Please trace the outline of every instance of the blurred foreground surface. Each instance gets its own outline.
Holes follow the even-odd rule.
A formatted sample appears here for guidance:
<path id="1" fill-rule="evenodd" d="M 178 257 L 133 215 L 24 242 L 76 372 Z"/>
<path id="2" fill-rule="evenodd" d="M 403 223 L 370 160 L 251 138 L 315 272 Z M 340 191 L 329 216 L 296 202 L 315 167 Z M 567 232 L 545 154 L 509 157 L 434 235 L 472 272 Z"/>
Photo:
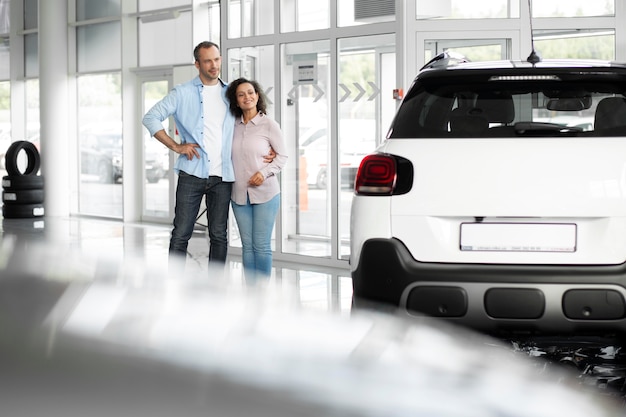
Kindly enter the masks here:
<path id="1" fill-rule="evenodd" d="M 114 261 L 75 251 L 62 246 L 31 243 L 16 245 L 3 238 L 0 254 L 0 417 L 79 416 L 223 416 L 227 417 L 266 416 L 420 416 L 595 417 L 624 415 L 612 397 L 602 396 L 582 385 L 578 375 L 559 368 L 544 373 L 536 361 L 504 344 L 433 320 L 410 320 L 389 314 L 356 311 L 350 316 L 302 309 L 289 295 L 266 286 L 232 288 L 226 280 L 208 280 L 204 277 L 172 278 L 163 270 L 152 270 L 132 259 Z"/>

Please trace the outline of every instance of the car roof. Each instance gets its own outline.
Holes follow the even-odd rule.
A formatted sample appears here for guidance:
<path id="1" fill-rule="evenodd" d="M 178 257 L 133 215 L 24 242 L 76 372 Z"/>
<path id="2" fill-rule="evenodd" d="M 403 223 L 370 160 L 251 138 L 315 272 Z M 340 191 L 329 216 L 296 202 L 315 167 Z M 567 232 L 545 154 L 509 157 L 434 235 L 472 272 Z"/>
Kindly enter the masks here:
<path id="1" fill-rule="evenodd" d="M 602 60 L 560 59 L 543 60 L 534 64 L 526 61 L 506 60 L 472 62 L 465 60 L 460 61 L 456 58 L 442 58 L 437 57 L 425 65 L 418 73 L 413 81 L 437 80 L 441 78 L 469 80 L 470 74 L 477 77 L 471 82 L 485 81 L 491 77 L 499 75 L 504 76 L 541 76 L 545 75 L 556 76 L 560 79 L 574 80 L 583 78 L 587 80 L 604 81 L 609 80 L 623 82 L 626 78 L 626 63 L 621 63 Z"/>
<path id="2" fill-rule="evenodd" d="M 528 61 L 518 60 L 504 60 L 482 61 L 472 62 L 460 54 L 446 52 L 438 55 L 427 63 L 420 71 L 441 70 L 471 69 L 482 70 L 494 70 L 503 69 L 507 70 L 522 69 L 566 69 L 571 68 L 582 69 L 586 68 L 593 69 L 622 69 L 626 70 L 626 63 L 605 60 L 591 59 L 547 59 L 534 63 Z"/>

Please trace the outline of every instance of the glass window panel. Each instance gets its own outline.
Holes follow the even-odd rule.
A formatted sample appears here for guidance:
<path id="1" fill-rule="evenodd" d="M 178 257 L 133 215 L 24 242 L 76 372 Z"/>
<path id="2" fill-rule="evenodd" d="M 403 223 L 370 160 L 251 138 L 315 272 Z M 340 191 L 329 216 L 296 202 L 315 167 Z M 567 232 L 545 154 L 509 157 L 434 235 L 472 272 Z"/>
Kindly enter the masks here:
<path id="1" fill-rule="evenodd" d="M 5 153 L 12 141 L 11 136 L 10 106 L 11 102 L 10 91 L 10 81 L 5 81 L 0 83 L 0 173 L 2 176 L 7 175 L 4 164 L 5 164 Z"/>
<path id="2" fill-rule="evenodd" d="M 35 29 L 38 27 L 38 0 L 24 0 L 23 6 L 24 8 L 24 30 Z"/>
<path id="3" fill-rule="evenodd" d="M 143 215 L 147 216 L 165 218 L 169 218 L 169 185 L 167 180 L 167 176 L 169 169 L 169 150 L 153 137 L 151 137 L 147 129 L 142 129 L 144 140 L 144 160 L 145 170 Z M 168 80 L 159 80 L 157 81 L 148 81 L 143 84 L 143 114 L 153 106 L 168 93 Z M 169 119 L 166 119 L 163 124 L 166 131 L 169 131 Z"/>
<path id="4" fill-rule="evenodd" d="M 209 5 L 209 30 L 210 34 L 209 39 L 221 46 L 221 33 L 220 35 L 221 27 L 221 18 L 220 3 Z"/>
<path id="5" fill-rule="evenodd" d="M 282 206 L 283 210 L 282 228 L 283 233 L 282 240 L 283 252 L 301 254 L 318 257 L 331 257 L 331 217 L 333 210 L 331 199 L 331 188 L 328 180 L 330 166 L 330 95 L 328 89 L 330 74 L 329 63 L 330 43 L 327 39 L 319 41 L 287 44 L 282 45 L 281 82 L 283 92 L 286 96 L 282 107 L 281 122 L 283 133 L 288 140 L 290 158 L 287 172 L 283 176 Z"/>
<path id="6" fill-rule="evenodd" d="M 228 49 L 228 74 L 223 74 L 231 81 L 240 77 L 257 80 L 268 94 L 268 112 L 273 114 L 275 97 L 274 78 L 274 58 L 275 54 L 273 45 L 262 45 L 262 46 Z"/>
<path id="7" fill-rule="evenodd" d="M 0 34 L 8 34 L 10 30 L 10 4 L 9 0 L 0 0 Z"/>
<path id="8" fill-rule="evenodd" d="M 235 38 L 269 34 L 273 33 L 274 19 L 274 0 L 229 0 L 229 6 L 228 10 L 229 18 L 229 38 Z"/>
<path id="9" fill-rule="evenodd" d="M 473 62 L 506 59 L 510 58 L 510 39 L 495 38 L 493 39 L 449 39 L 427 40 L 424 42 L 425 50 L 424 62 L 427 62 L 439 54 L 446 51 L 455 52 L 464 56 Z"/>
<path id="10" fill-rule="evenodd" d="M 109 0 L 105 1 L 99 0 L 76 0 L 76 11 L 77 19 L 78 21 L 105 17 L 120 16 L 121 8 L 121 0 Z"/>
<path id="11" fill-rule="evenodd" d="M 250 35 L 263 35 L 270 34 L 274 33 L 274 18 L 275 14 L 274 9 L 274 0 L 257 0 L 256 4 L 257 4 L 256 10 L 254 10 L 254 20 L 256 21 L 255 26 L 256 31 Z"/>
<path id="12" fill-rule="evenodd" d="M 177 18 L 159 21 L 143 23 L 139 20 L 139 62 L 140 66 L 150 66 L 180 64 L 189 64 L 193 62 L 193 53 L 187 48 L 182 48 L 181 45 L 192 45 L 192 17 L 191 12 L 181 12 Z"/>
<path id="13" fill-rule="evenodd" d="M 87 75 L 78 77 L 78 139 L 80 175 L 79 190 L 79 210 L 81 214 L 98 215 L 108 217 L 121 218 L 123 213 L 122 198 L 122 116 L 121 77 L 119 73 Z"/>
<path id="14" fill-rule="evenodd" d="M 192 4 L 192 0 L 139 0 L 138 5 L 138 10 L 141 12 L 153 10 L 164 9 L 174 7 L 190 5 Z"/>
<path id="15" fill-rule="evenodd" d="M 235 1 L 231 0 L 229 3 L 228 14 L 228 24 L 229 22 L 228 30 L 228 34 L 229 38 L 233 39 L 242 37 L 241 23 L 242 9 L 240 1 Z"/>
<path id="16" fill-rule="evenodd" d="M 87 72 L 109 70 L 115 70 L 121 68 L 121 26 L 119 21 L 77 27 L 77 34 L 78 72 Z"/>
<path id="17" fill-rule="evenodd" d="M 26 89 L 26 138 L 18 138 L 12 137 L 11 141 L 22 139 L 28 140 L 33 143 L 39 148 L 40 142 L 40 111 L 39 88 L 39 80 L 37 79 L 27 80 L 25 87 Z"/>
<path id="18" fill-rule="evenodd" d="M 39 88 L 39 79 L 32 79 L 26 81 L 26 133 L 27 139 L 35 143 L 38 139 L 40 130 L 40 111 Z"/>
<path id="19" fill-rule="evenodd" d="M 435 18 L 454 19 L 478 19 L 501 18 L 518 18 L 520 14 L 520 5 L 519 0 L 482 0 L 478 2 L 474 1 L 460 0 L 442 0 L 438 1 L 426 0 L 416 0 L 416 19 L 431 19 Z"/>
<path id="20" fill-rule="evenodd" d="M 8 80 L 10 77 L 10 57 L 9 38 L 0 38 L 0 80 Z"/>
<path id="21" fill-rule="evenodd" d="M 613 16 L 615 13 L 615 0 L 610 0 L 596 1 L 596 2 L 585 0 L 542 0 L 540 1 L 532 1 L 532 9 L 533 17 L 582 17 L 605 16 Z"/>
<path id="22" fill-rule="evenodd" d="M 337 4 L 338 10 L 338 25 L 341 27 L 357 25 L 390 21 L 395 21 L 395 0 L 338 0 Z"/>
<path id="23" fill-rule="evenodd" d="M 11 90 L 10 85 L 10 81 L 2 81 L 0 84 L 0 135 L 7 130 L 7 126 L 10 122 L 10 98 L 11 100 L 10 92 Z"/>
<path id="24" fill-rule="evenodd" d="M 39 73 L 38 41 L 38 36 L 35 32 L 34 34 L 28 34 L 24 36 L 25 74 L 26 77 L 38 77 Z"/>
<path id="25" fill-rule="evenodd" d="M 329 0 L 319 0 L 315 1 L 307 0 L 281 0 L 280 10 L 281 18 L 281 32 L 287 32 L 304 31 L 322 29 L 326 29 L 330 27 L 329 6 Z"/>
<path id="26" fill-rule="evenodd" d="M 546 30 L 546 31 L 534 31 L 534 45 L 541 57 L 545 59 L 552 58 L 562 58 L 615 60 L 615 30 L 592 31 L 574 30 Z"/>

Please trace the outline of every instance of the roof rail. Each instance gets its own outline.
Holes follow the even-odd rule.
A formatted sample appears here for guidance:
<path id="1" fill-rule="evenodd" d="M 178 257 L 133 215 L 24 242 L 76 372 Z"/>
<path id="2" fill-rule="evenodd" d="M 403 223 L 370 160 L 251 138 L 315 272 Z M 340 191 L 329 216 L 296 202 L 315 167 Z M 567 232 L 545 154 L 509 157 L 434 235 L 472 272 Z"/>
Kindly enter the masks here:
<path id="1" fill-rule="evenodd" d="M 420 71 L 429 68 L 441 68 L 461 64 L 459 63 L 471 62 L 466 57 L 460 54 L 453 51 L 444 51 L 432 59 L 421 68 Z"/>

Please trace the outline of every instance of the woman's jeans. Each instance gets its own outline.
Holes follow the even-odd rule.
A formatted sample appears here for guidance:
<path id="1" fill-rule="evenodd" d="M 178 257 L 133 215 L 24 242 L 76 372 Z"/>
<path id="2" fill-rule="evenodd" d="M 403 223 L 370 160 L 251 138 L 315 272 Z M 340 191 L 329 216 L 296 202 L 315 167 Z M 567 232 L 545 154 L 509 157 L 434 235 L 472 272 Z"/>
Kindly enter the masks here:
<path id="1" fill-rule="evenodd" d="M 180 256 L 185 257 L 187 253 L 188 242 L 192 235 L 203 196 L 206 200 L 208 232 L 210 241 L 209 262 L 225 263 L 227 254 L 228 241 L 227 232 L 232 183 L 228 182 L 223 182 L 221 177 L 212 176 L 207 179 L 199 178 L 180 171 L 179 173 L 176 194 L 175 214 L 169 248 L 170 258 Z"/>
<path id="2" fill-rule="evenodd" d="M 233 212 L 236 219 L 242 243 L 242 259 L 245 275 L 247 280 L 253 279 L 259 277 L 268 277 L 271 275 L 272 263 L 272 258 L 271 237 L 280 203 L 280 194 L 278 194 L 267 202 L 259 204 L 251 204 L 248 199 L 247 204 L 243 205 L 232 203 Z"/>

